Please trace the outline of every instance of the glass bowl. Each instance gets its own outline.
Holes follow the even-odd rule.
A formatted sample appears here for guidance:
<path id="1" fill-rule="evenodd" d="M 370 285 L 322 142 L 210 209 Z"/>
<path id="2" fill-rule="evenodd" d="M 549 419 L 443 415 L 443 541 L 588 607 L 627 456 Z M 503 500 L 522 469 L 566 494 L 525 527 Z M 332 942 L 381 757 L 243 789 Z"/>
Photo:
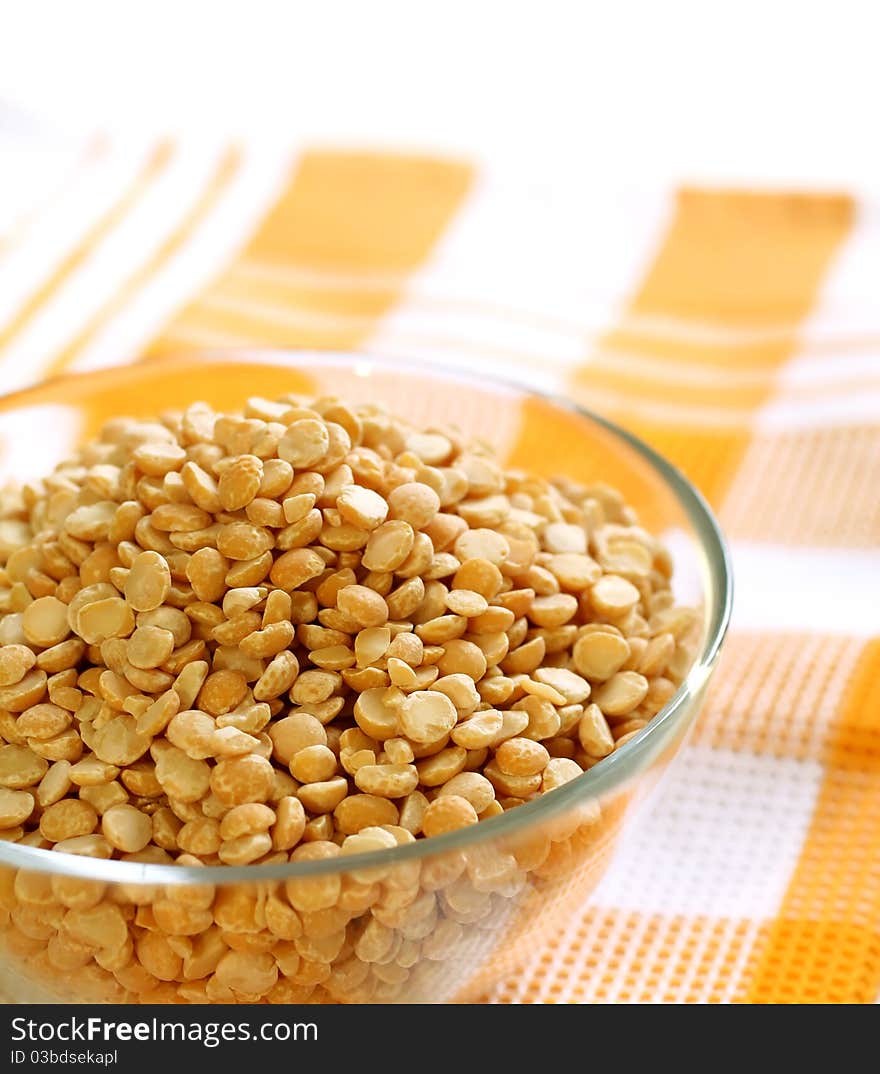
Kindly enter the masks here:
<path id="1" fill-rule="evenodd" d="M 692 666 L 677 691 L 648 725 L 603 761 L 548 795 L 463 830 L 389 850 L 322 861 L 200 868 L 94 859 L 0 841 L 0 993 L 7 1002 L 468 1002 L 477 1000 L 584 909 L 609 860 L 620 832 L 680 747 L 699 709 L 727 627 L 731 603 L 731 573 L 724 542 L 706 503 L 682 474 L 638 439 L 604 419 L 567 402 L 496 381 L 348 354 L 255 351 L 135 365 L 55 380 L 0 399 L 0 484 L 44 476 L 79 442 L 96 434 L 107 419 L 122 415 L 146 417 L 202 399 L 221 409 L 237 409 L 248 396 L 274 397 L 291 391 L 378 402 L 420 424 L 451 425 L 492 443 L 509 466 L 620 488 L 646 528 L 663 539 L 673 556 L 675 598 L 700 609 L 701 637 Z"/>

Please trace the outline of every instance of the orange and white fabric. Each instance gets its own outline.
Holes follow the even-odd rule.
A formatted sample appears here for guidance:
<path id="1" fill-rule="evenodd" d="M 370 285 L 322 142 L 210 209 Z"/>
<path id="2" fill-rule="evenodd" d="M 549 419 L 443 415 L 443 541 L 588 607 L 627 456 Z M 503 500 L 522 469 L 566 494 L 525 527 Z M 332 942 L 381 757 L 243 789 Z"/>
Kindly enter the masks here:
<path id="1" fill-rule="evenodd" d="M 536 165 L 534 175 L 496 174 L 489 165 L 460 160 L 261 144 L 138 143 L 101 136 L 80 144 L 18 141 L 0 134 L 0 388 L 7 390 L 58 373 L 247 344 L 352 349 L 479 370 L 565 393 L 634 429 L 676 462 L 709 497 L 731 542 L 738 584 L 733 630 L 693 743 L 623 844 L 589 907 L 521 974 L 496 986 L 489 1002 L 637 1001 L 874 1002 L 880 993 L 880 451 L 880 244 L 876 204 L 842 193 L 584 188 Z"/>

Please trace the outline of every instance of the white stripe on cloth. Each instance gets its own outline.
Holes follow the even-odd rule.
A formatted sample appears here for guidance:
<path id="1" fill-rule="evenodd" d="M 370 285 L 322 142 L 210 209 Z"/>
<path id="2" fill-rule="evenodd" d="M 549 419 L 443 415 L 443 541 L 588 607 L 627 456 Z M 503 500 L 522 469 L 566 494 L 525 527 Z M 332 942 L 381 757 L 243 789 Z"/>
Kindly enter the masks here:
<path id="1" fill-rule="evenodd" d="M 754 420 L 754 431 L 768 433 L 811 429 L 838 428 L 877 423 L 880 419 L 880 387 L 859 390 L 854 387 L 838 395 L 825 392 L 810 399 L 788 399 L 781 393 L 758 410 Z"/>
<path id="2" fill-rule="evenodd" d="M 7 387 L 15 387 L 38 378 L 56 355 L 82 330 L 132 273 L 136 272 L 176 228 L 202 193 L 220 160 L 221 149 L 206 151 L 198 145 L 181 149 L 114 230 L 92 250 L 85 261 L 55 296 L 46 303 L 22 331 L 0 354 L 3 377 Z"/>
<path id="3" fill-rule="evenodd" d="M 870 637 L 880 631 L 880 550 L 794 548 L 786 546 L 735 541 L 731 543 L 735 591 L 732 622 L 735 629 L 755 631 L 798 631 L 813 627 L 827 634 Z M 817 621 L 817 609 L 822 617 Z"/>
<path id="4" fill-rule="evenodd" d="M 705 430 L 736 430 L 750 429 L 754 432 L 776 433 L 802 429 L 822 429 L 860 425 L 875 419 L 880 412 L 880 389 L 866 392 L 849 385 L 836 395 L 829 389 L 812 398 L 787 398 L 779 394 L 756 411 L 752 407 L 725 405 L 723 389 L 718 392 L 719 405 L 693 404 L 686 402 L 672 403 L 593 386 L 585 378 L 577 394 L 595 409 L 672 427 L 680 426 Z"/>
<path id="5" fill-rule="evenodd" d="M 20 228 L 28 221 L 35 220 L 43 208 L 54 201 L 60 193 L 66 189 L 87 148 L 86 143 L 77 141 L 53 140 L 26 136 L 19 138 L 0 139 L 0 186 L 2 193 L 0 200 L 0 257 L 5 242 L 14 241 Z"/>
<path id="6" fill-rule="evenodd" d="M 422 267 L 412 276 L 411 285 L 438 294 L 461 291 L 471 300 L 509 304 L 515 309 L 540 310 L 547 316 L 583 322 L 585 317 L 600 329 L 616 317 L 656 253 L 675 208 L 672 190 L 659 190 L 647 195 L 619 191 L 597 200 L 591 193 L 563 183 L 564 194 L 546 189 L 524 190 L 485 172 L 480 176 Z"/>
<path id="7" fill-rule="evenodd" d="M 868 350 L 847 352 L 845 343 L 833 354 L 817 355 L 797 352 L 778 374 L 778 382 L 782 390 L 789 388 L 828 388 L 838 384 L 855 381 L 860 378 L 867 380 L 880 380 L 880 323 L 878 323 L 876 343 Z"/>
<path id="8" fill-rule="evenodd" d="M 835 251 L 824 275 L 816 301 L 800 328 L 801 339 L 816 341 L 830 335 L 832 353 L 818 358 L 804 358 L 804 348 L 796 348 L 779 372 L 776 393 L 755 413 L 754 431 L 758 433 L 781 433 L 812 429 L 844 428 L 876 423 L 880 414 L 880 323 L 876 309 L 876 281 L 880 273 L 877 237 L 880 214 L 874 201 L 859 200 L 857 221 Z M 799 397 L 798 390 L 810 393 Z"/>
<path id="9" fill-rule="evenodd" d="M 588 356 L 587 365 L 636 376 L 654 384 L 707 387 L 715 387 L 721 392 L 728 388 L 769 388 L 775 386 L 781 391 L 793 394 L 808 390 L 828 390 L 864 378 L 880 379 L 880 334 L 878 334 L 876 349 L 867 353 L 847 353 L 842 342 L 840 351 L 825 356 L 798 352 L 781 370 L 743 366 L 723 367 L 665 357 L 660 359 L 635 352 L 596 349 Z"/>
<path id="10" fill-rule="evenodd" d="M 525 359 L 511 352 L 495 350 L 485 347 L 471 349 L 468 340 L 453 338 L 429 340 L 401 335 L 386 334 L 381 330 L 364 345 L 364 350 L 375 355 L 417 362 L 426 366 L 438 366 L 447 370 L 493 377 L 549 393 L 560 393 L 564 387 L 564 367 L 549 358 L 537 361 L 532 356 Z"/>
<path id="11" fill-rule="evenodd" d="M 0 465 L 5 480 L 13 479 L 16 485 L 39 480 L 51 473 L 60 461 L 68 456 L 80 437 L 82 423 L 80 411 L 69 406 L 48 404 L 11 409 L 0 414 Z"/>
<path id="12" fill-rule="evenodd" d="M 112 151 L 83 169 L 63 195 L 35 220 L 20 244 L 15 246 L 0 259 L 0 333 L 26 302 L 52 275 L 132 183 L 154 147 L 144 146 L 138 149 Z"/>
<path id="13" fill-rule="evenodd" d="M 242 165 L 209 213 L 184 244 L 140 289 L 127 305 L 112 318 L 74 360 L 70 368 L 78 371 L 107 367 L 118 363 L 121 356 L 134 356 L 150 341 L 181 307 L 202 290 L 235 256 L 256 228 L 260 220 L 281 193 L 289 176 L 293 156 L 292 151 L 247 145 L 243 147 Z"/>
<path id="14" fill-rule="evenodd" d="M 654 913 L 768 919 L 777 913 L 792 871 L 797 863 L 814 810 L 824 770 L 820 762 L 746 753 L 697 745 L 685 749 L 634 819 L 628 821 L 611 865 L 594 893 L 589 906 Z"/>
<path id="15" fill-rule="evenodd" d="M 379 322 L 369 344 L 378 350 L 424 339 L 426 347 L 442 347 L 444 352 L 463 351 L 457 364 L 469 364 L 478 353 L 493 367 L 534 364 L 545 381 L 548 366 L 564 370 L 580 363 L 588 351 L 590 335 L 608 329 L 658 248 L 673 207 L 671 192 L 660 192 L 655 197 L 619 199 L 601 204 L 572 190 L 570 200 L 536 196 L 525 211 L 521 193 L 481 175 L 425 263 L 412 273 L 401 298 Z M 437 299 L 433 310 L 424 298 L 431 295 Z"/>
<path id="16" fill-rule="evenodd" d="M 878 331 L 880 327 L 877 305 L 877 282 L 880 277 L 880 203 L 872 190 L 857 198 L 854 224 L 845 239 L 838 247 L 826 273 L 818 300 L 806 322 L 811 333 L 839 333 L 842 326 L 849 331 Z"/>

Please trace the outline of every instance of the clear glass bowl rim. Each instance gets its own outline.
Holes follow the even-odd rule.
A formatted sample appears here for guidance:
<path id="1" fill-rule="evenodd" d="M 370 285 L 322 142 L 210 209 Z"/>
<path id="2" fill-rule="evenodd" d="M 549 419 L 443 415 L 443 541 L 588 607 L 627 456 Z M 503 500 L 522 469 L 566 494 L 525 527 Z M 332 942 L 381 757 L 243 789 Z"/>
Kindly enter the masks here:
<path id="1" fill-rule="evenodd" d="M 347 872 L 375 867 L 384 868 L 427 857 L 437 857 L 524 834 L 527 830 L 584 802 L 611 793 L 640 771 L 655 738 L 687 714 L 688 703 L 702 687 L 721 648 L 730 620 L 733 595 L 732 565 L 725 539 L 708 503 L 681 471 L 637 436 L 603 416 L 560 395 L 538 389 L 516 380 L 452 369 L 429 362 L 409 361 L 369 352 L 257 347 L 213 350 L 180 357 L 188 364 L 332 365 L 353 369 L 366 378 L 372 369 L 418 377 L 456 382 L 520 397 L 532 397 L 600 426 L 636 452 L 673 494 L 695 530 L 708 564 L 708 596 L 712 610 L 701 652 L 683 683 L 665 706 L 630 742 L 581 776 L 545 796 L 503 814 L 467 828 L 391 849 L 316 861 L 240 866 L 187 866 L 107 860 L 62 853 L 0 841 L 0 866 L 120 884 L 243 884 Z M 145 367 L 135 363 L 92 371 L 62 375 L 0 396 L 0 404 L 27 405 L 30 396 L 49 387 L 63 393 L 65 383 L 95 383 L 135 380 Z M 177 361 L 171 358 L 149 363 L 150 368 Z"/>

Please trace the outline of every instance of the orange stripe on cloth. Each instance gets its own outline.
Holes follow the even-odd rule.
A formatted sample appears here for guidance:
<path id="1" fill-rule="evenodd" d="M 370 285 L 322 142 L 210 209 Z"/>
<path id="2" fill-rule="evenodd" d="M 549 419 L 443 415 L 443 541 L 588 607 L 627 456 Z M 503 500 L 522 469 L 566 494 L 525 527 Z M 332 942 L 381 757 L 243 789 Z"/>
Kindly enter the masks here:
<path id="1" fill-rule="evenodd" d="M 97 311 L 80 333 L 54 358 L 47 371 L 46 376 L 57 375 L 71 365 L 103 326 L 126 306 L 137 293 L 188 240 L 213 209 L 239 170 L 243 159 L 241 149 L 233 147 L 224 153 L 208 184 L 181 222 L 147 261 L 128 280 L 121 283 L 119 288 L 109 301 Z"/>
<path id="2" fill-rule="evenodd" d="M 802 546 L 876 549 L 880 544 L 880 497 L 870 491 L 880 489 L 880 422 L 826 429 L 802 429 L 757 433 L 751 443 L 719 516 L 726 533 L 730 538 Z"/>
<path id="3" fill-rule="evenodd" d="M 425 259 L 457 210 L 472 180 L 472 169 L 464 163 L 400 155 L 314 151 L 303 155 L 289 185 L 242 252 L 240 261 L 259 263 L 268 282 L 242 275 L 231 265 L 204 294 L 180 313 L 145 353 L 148 358 L 181 353 L 181 338 L 224 332 L 260 345 L 279 346 L 355 347 L 369 335 L 379 318 L 391 309 L 402 291 L 406 274 L 416 269 Z M 281 280 L 290 268 L 368 274 L 401 273 L 401 282 L 395 287 L 354 297 L 350 292 L 323 292 L 306 286 L 285 297 L 290 309 L 326 315 L 360 313 L 354 325 L 342 318 L 336 331 L 289 323 L 268 323 L 246 307 L 277 298 L 277 288 L 271 283 L 273 267 Z M 229 301 L 230 310 L 221 309 L 222 300 Z"/>
<path id="4" fill-rule="evenodd" d="M 773 395 L 773 380 L 731 393 L 727 388 L 672 387 L 663 380 L 663 362 L 671 360 L 704 368 L 765 370 L 772 375 L 792 356 L 797 343 L 794 331 L 810 310 L 833 255 L 852 226 L 854 205 L 847 196 L 690 190 L 680 191 L 673 220 L 660 250 L 623 317 L 673 317 L 685 322 L 709 322 L 723 330 L 758 329 L 783 323 L 792 326 L 792 335 L 760 335 L 735 348 L 697 339 L 657 337 L 622 326 L 602 339 L 603 363 L 581 365 L 572 378 L 575 397 L 589 403 L 592 389 L 602 397 L 603 410 L 640 434 L 683 469 L 715 505 L 722 501 L 750 441 L 747 416 L 734 428 L 682 428 L 680 404 L 746 407 L 753 411 Z M 668 419 L 630 416 L 627 399 L 636 397 L 678 404 Z M 648 365 L 636 376 L 613 367 L 613 352 L 643 357 Z M 650 374 L 650 363 L 657 363 L 657 376 Z M 618 401 L 609 406 L 608 394 Z"/>
<path id="5" fill-rule="evenodd" d="M 173 142 L 164 139 L 152 152 L 136 176 L 121 196 L 87 232 L 40 287 L 19 309 L 14 317 L 5 325 L 0 328 L 0 349 L 6 346 L 9 342 L 67 281 L 93 251 L 96 245 L 115 229 L 142 197 L 153 182 L 169 163 L 173 153 Z"/>
<path id="6" fill-rule="evenodd" d="M 853 201 L 846 195 L 799 194 L 712 190 L 684 189 L 678 194 L 676 214 L 666 240 L 630 306 L 631 313 L 671 315 L 689 319 L 707 319 L 734 327 L 776 324 L 782 321 L 799 322 L 811 309 L 817 288 L 826 270 L 829 258 L 853 223 Z"/>
<path id="7" fill-rule="evenodd" d="M 753 1003 L 873 1003 L 880 992 L 880 638 L 866 644 L 850 680 L 838 720 L 828 740 L 825 762 L 827 767 L 808 834 L 779 913 L 751 968 L 744 976 L 746 987 L 741 999 Z"/>

